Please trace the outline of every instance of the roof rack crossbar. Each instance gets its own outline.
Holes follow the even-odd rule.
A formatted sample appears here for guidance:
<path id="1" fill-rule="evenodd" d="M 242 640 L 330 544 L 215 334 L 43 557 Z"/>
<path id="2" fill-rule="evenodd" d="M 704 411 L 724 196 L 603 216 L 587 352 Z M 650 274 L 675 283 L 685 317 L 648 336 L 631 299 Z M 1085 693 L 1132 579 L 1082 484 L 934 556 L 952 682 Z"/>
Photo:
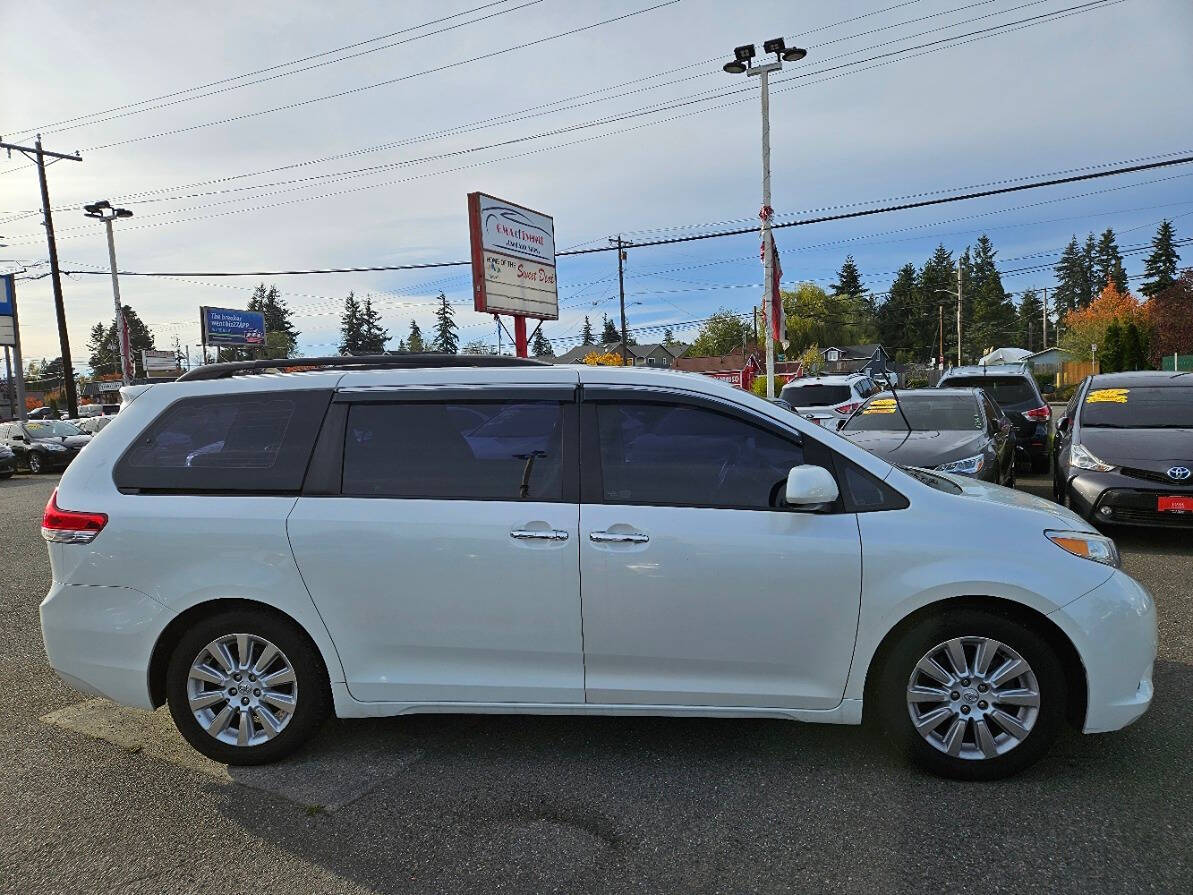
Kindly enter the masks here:
<path id="1" fill-rule="evenodd" d="M 540 360 L 500 355 L 457 355 L 437 353 L 401 353 L 378 355 L 310 357 L 275 359 L 263 359 L 206 364 L 191 369 L 180 376 L 176 381 L 200 381 L 224 379 L 243 373 L 299 371 L 319 368 L 332 369 L 378 369 L 542 366 L 547 364 Z"/>

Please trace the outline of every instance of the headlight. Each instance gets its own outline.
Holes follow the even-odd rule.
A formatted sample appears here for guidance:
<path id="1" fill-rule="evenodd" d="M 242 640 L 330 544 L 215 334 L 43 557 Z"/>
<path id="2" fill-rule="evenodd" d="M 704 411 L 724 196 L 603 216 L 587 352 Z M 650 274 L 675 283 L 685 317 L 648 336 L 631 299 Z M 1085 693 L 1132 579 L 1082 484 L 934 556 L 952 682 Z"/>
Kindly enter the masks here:
<path id="1" fill-rule="evenodd" d="M 1097 534 L 1083 532 L 1061 531 L 1045 531 L 1046 537 L 1063 550 L 1077 556 L 1118 568 L 1122 566 L 1115 543 L 1110 538 Z"/>
<path id="2" fill-rule="evenodd" d="M 1081 444 L 1072 444 L 1070 450 L 1070 464 L 1075 467 L 1092 471 L 1107 472 L 1112 471 L 1115 467 L 1100 460 Z"/>
<path id="3" fill-rule="evenodd" d="M 980 454 L 933 467 L 938 471 L 968 475 L 975 475 L 979 473 L 984 466 L 984 456 Z"/>

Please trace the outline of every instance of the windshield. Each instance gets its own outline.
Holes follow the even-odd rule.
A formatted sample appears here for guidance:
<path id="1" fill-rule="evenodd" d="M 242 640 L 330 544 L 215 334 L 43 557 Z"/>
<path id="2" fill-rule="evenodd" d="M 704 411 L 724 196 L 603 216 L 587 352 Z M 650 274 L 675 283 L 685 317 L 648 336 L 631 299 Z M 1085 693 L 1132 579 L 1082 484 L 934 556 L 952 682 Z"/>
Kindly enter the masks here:
<path id="1" fill-rule="evenodd" d="M 1032 384 L 1023 376 L 968 376 L 966 377 L 951 377 L 941 382 L 941 387 L 980 387 L 995 401 L 1004 408 L 1011 408 L 1021 405 L 1037 406 L 1042 403 L 1037 396 Z"/>
<path id="2" fill-rule="evenodd" d="M 825 384 L 812 382 L 805 384 L 790 384 L 784 387 L 781 392 L 781 398 L 794 407 L 822 407 L 831 406 L 849 401 L 852 395 L 849 385 Z"/>
<path id="3" fill-rule="evenodd" d="M 61 421 L 30 421 L 25 425 L 32 438 L 43 438 L 62 437 L 83 434 L 78 428 L 69 422 Z"/>
<path id="4" fill-rule="evenodd" d="M 897 402 L 888 391 L 869 399 L 843 426 L 842 432 L 895 430 L 906 431 L 908 423 L 913 431 L 981 431 L 984 425 L 978 404 L 972 395 L 946 395 L 933 394 L 930 389 L 911 393 L 901 392 Z M 904 413 L 899 413 L 900 405 Z"/>
<path id="5" fill-rule="evenodd" d="M 1122 428 L 1193 428 L 1193 387 L 1150 387 L 1093 388 L 1085 398 L 1080 413 L 1082 427 Z"/>

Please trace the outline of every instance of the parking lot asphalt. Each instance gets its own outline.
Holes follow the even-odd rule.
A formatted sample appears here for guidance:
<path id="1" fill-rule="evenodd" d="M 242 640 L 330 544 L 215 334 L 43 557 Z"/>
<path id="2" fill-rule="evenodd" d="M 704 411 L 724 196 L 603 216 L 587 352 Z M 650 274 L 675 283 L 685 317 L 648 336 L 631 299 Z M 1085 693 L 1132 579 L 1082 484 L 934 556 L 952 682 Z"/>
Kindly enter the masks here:
<path id="1" fill-rule="evenodd" d="M 942 781 L 904 766 L 870 730 L 779 722 L 688 719 L 434 716 L 331 723 L 313 746 L 274 769 L 230 770 L 195 757 L 172 731 L 167 714 L 120 711 L 63 686 L 47 666 L 36 613 L 51 578 L 37 523 L 57 477 L 19 475 L 0 487 L 0 893 L 119 893 L 606 892 L 1193 892 L 1193 823 L 1187 801 L 1193 786 L 1193 592 L 1193 534 L 1134 530 L 1115 533 L 1128 571 L 1149 586 L 1159 603 L 1160 641 L 1155 704 L 1139 722 L 1124 731 L 1096 736 L 1064 735 L 1046 759 L 1017 778 L 985 785 Z M 1026 490 L 1046 496 L 1048 481 L 1037 476 L 1020 482 Z"/>

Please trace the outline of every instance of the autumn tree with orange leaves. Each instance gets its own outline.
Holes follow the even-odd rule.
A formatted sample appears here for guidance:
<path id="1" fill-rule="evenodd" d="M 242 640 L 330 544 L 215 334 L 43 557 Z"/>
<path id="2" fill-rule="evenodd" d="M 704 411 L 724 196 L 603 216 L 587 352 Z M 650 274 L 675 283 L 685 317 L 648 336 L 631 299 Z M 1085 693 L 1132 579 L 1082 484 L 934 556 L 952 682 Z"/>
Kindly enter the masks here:
<path id="1" fill-rule="evenodd" d="M 1091 360 L 1091 344 L 1096 344 L 1100 354 L 1106 344 L 1107 331 L 1114 325 L 1119 334 L 1133 324 L 1144 342 L 1150 337 L 1151 325 L 1148 307 L 1128 291 L 1120 291 L 1111 280 L 1087 308 L 1070 311 L 1063 318 L 1060 346 L 1071 353 L 1076 360 Z"/>

